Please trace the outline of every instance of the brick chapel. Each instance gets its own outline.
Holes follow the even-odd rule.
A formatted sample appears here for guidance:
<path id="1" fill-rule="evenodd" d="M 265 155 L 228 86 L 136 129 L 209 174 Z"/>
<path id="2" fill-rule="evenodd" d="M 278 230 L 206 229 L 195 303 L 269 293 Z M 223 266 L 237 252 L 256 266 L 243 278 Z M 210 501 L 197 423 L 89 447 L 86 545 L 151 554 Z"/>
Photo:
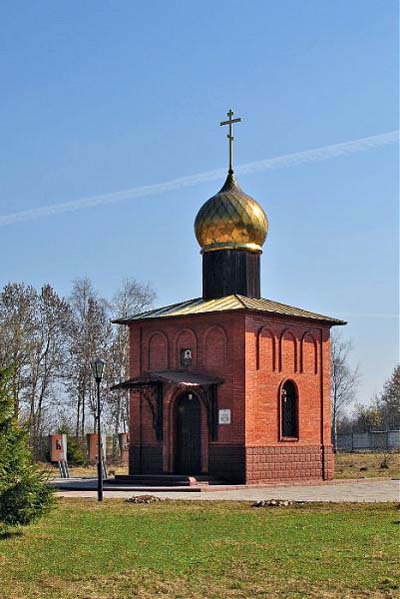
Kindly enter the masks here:
<path id="1" fill-rule="evenodd" d="M 202 296 L 115 321 L 130 328 L 130 378 L 116 387 L 130 389 L 130 432 L 129 475 L 178 475 L 213 477 L 219 480 L 248 484 L 257 484 L 297 480 L 325 480 L 334 477 L 334 464 L 331 441 L 330 396 L 330 328 L 346 322 L 260 297 L 260 260 L 268 229 L 268 218 L 260 204 L 241 189 L 235 177 L 232 166 L 232 124 L 238 121 L 230 110 L 226 123 L 229 127 L 230 162 L 227 178 L 221 189 L 200 208 L 195 220 L 195 234 L 201 248 L 202 262 Z"/>

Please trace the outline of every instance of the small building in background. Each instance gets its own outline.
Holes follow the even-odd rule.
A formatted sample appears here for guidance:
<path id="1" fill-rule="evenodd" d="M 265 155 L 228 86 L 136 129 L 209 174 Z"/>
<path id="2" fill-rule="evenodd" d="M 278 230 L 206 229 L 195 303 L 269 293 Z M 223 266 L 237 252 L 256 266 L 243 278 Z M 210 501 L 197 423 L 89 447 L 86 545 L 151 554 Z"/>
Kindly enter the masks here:
<path id="1" fill-rule="evenodd" d="M 67 460 L 67 434 L 53 434 L 49 436 L 50 462 L 59 462 Z"/>
<path id="2" fill-rule="evenodd" d="M 90 433 L 86 435 L 87 445 L 87 455 L 89 463 L 93 464 L 97 463 L 98 455 L 98 433 Z M 101 435 L 102 443 L 102 451 L 103 459 L 105 462 L 107 455 L 107 439 L 105 434 Z"/>

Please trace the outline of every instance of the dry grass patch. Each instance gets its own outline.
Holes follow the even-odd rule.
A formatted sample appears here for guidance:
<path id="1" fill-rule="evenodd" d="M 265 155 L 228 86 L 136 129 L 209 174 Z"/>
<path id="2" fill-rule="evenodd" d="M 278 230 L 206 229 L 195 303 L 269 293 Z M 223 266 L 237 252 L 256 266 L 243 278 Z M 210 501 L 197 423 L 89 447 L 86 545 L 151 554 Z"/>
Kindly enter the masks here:
<path id="1" fill-rule="evenodd" d="M 382 477 L 390 477 L 395 478 L 400 477 L 400 452 L 354 452 L 350 453 L 338 452 L 335 457 L 335 462 L 336 468 L 335 477 L 340 479 Z M 385 463 L 388 467 L 381 467 Z"/>

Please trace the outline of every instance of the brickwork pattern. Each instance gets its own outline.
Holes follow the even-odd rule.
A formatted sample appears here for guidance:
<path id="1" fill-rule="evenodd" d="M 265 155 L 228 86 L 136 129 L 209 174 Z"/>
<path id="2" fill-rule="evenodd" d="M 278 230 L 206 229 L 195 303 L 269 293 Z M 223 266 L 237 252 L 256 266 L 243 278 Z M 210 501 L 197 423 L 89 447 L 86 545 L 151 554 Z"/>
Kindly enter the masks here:
<path id="1" fill-rule="evenodd" d="M 335 470 L 335 460 L 332 446 L 324 446 L 323 456 L 324 480 L 329 480 L 334 478 Z"/>
<path id="2" fill-rule="evenodd" d="M 226 443 L 244 443 L 244 387 L 245 383 L 244 368 L 244 314 L 222 314 L 210 313 L 212 314 L 176 318 L 162 321 L 146 321 L 142 323 L 133 323 L 130 328 L 130 374 L 132 378 L 139 376 L 150 369 L 150 365 L 157 360 L 172 369 L 181 369 L 180 358 L 180 349 L 190 347 L 193 351 L 193 362 L 189 370 L 215 375 L 224 380 L 224 384 L 219 388 L 218 397 L 219 409 L 228 408 L 232 410 L 232 425 L 220 428 L 219 441 Z M 141 406 L 137 393 L 131 393 L 131 443 L 153 444 L 156 440 L 152 426 L 152 415 L 146 403 L 142 401 Z M 155 352 L 164 352 L 164 356 L 152 357 L 153 347 Z M 160 339 L 167 339 L 166 344 Z"/>
<path id="3" fill-rule="evenodd" d="M 321 446 L 277 446 L 273 447 L 246 447 L 246 484 L 258 484 L 283 481 L 298 480 L 310 480 L 322 478 L 322 450 Z"/>
<path id="4" fill-rule="evenodd" d="M 330 354 L 328 325 L 261 313 L 214 313 L 132 323 L 130 327 L 130 376 L 134 378 L 149 370 L 158 368 L 181 369 L 180 350 L 191 347 L 194 361 L 188 370 L 219 376 L 225 382 L 218 388 L 218 408 L 231 410 L 231 425 L 219 425 L 217 444 L 208 437 L 206 414 L 202 418 L 202 471 L 237 482 L 260 483 L 264 482 L 332 478 L 334 473 L 334 465 L 330 439 Z M 151 411 L 147 403 L 135 392 L 131 392 L 130 461 L 130 472 L 154 473 L 173 472 L 175 460 L 174 431 L 174 405 L 182 389 L 164 389 L 164 440 L 158 442 L 155 436 Z M 293 381 L 298 391 L 299 436 L 295 439 L 281 439 L 280 389 L 288 378 Z"/>

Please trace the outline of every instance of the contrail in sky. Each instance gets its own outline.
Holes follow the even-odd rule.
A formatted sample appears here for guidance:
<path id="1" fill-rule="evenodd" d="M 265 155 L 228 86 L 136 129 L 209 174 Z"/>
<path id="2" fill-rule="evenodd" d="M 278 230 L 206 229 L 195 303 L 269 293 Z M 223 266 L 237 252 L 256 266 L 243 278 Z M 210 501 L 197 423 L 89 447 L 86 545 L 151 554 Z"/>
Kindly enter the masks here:
<path id="1" fill-rule="evenodd" d="M 165 193 L 169 191 L 195 186 L 201 183 L 224 178 L 227 169 L 220 169 L 178 178 L 156 184 L 132 188 L 115 192 L 83 198 L 72 201 L 44 206 L 37 208 L 0 215 L 0 226 L 9 225 L 21 221 L 26 221 L 48 216 L 114 203 L 130 199 Z M 236 172 L 244 174 L 290 167 L 306 163 L 324 160 L 366 151 L 397 142 L 399 138 L 399 129 L 386 133 L 323 147 L 252 162 L 239 165 L 235 168 Z"/>

